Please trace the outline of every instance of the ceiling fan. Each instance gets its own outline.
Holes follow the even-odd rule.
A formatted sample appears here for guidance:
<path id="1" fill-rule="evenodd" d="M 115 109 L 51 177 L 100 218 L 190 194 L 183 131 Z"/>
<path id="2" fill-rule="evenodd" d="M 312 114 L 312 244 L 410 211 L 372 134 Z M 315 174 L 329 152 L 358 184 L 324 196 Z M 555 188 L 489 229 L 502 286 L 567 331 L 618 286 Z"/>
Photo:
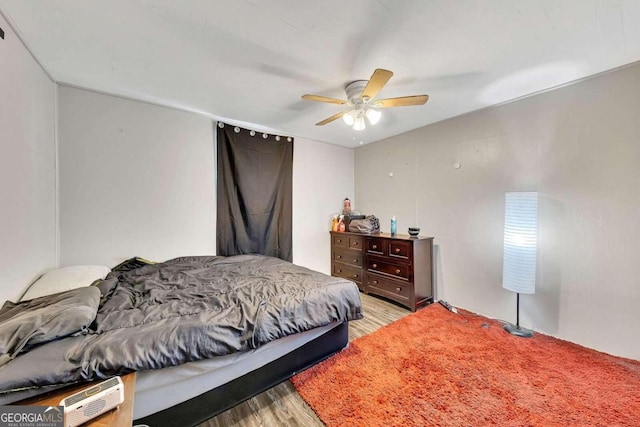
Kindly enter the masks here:
<path id="1" fill-rule="evenodd" d="M 317 127 L 324 125 L 342 117 L 346 124 L 358 131 L 365 129 L 365 119 L 373 126 L 380 120 L 382 114 L 378 109 L 393 107 L 424 105 L 428 99 L 428 95 L 418 95 L 374 100 L 377 95 L 393 75 L 391 71 L 383 69 L 376 69 L 369 80 L 359 80 L 348 83 L 345 88 L 348 101 L 316 95 L 305 94 L 301 98 L 305 100 L 322 102 L 348 106 L 349 108 L 317 123 Z"/>

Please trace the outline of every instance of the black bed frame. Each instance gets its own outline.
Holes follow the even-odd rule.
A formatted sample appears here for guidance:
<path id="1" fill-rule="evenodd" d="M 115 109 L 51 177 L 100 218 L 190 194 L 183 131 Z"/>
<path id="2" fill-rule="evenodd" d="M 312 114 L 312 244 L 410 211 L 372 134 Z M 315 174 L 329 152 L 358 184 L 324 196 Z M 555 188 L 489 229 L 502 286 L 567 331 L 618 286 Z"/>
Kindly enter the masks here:
<path id="1" fill-rule="evenodd" d="M 302 371 L 338 352 L 348 344 L 348 325 L 346 321 L 331 330 L 287 354 L 261 367 L 227 383 L 182 403 L 134 421 L 134 425 L 142 424 L 151 427 L 161 426 L 173 427 L 195 426 L 288 379 L 297 373 Z"/>

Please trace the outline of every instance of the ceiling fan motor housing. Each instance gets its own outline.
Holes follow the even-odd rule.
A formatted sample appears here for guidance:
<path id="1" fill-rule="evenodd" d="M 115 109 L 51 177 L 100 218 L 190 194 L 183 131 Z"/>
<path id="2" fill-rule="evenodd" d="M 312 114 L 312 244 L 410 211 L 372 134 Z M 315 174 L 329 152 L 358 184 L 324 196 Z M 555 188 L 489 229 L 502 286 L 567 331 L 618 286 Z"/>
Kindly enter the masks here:
<path id="1" fill-rule="evenodd" d="M 366 101 L 364 101 L 360 97 L 366 86 L 368 82 L 367 80 L 358 80 L 349 83 L 345 86 L 345 90 L 349 104 L 354 105 L 361 104 Z"/>

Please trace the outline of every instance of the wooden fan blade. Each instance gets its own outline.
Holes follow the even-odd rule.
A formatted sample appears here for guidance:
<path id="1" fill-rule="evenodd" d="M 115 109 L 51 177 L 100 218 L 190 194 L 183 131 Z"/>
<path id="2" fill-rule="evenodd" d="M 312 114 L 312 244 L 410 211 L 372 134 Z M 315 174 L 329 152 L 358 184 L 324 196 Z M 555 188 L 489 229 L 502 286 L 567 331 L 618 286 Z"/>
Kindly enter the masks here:
<path id="1" fill-rule="evenodd" d="M 316 123 L 316 126 L 319 126 L 324 125 L 342 117 L 346 112 L 344 111 L 339 113 L 338 113 L 320 122 Z"/>
<path id="2" fill-rule="evenodd" d="M 394 107 L 409 106 L 424 105 L 427 101 L 429 97 L 428 95 L 417 95 L 415 96 L 411 96 L 392 98 L 377 100 L 373 105 L 378 108 L 385 108 Z"/>
<path id="3" fill-rule="evenodd" d="M 372 99 L 376 97 L 379 92 L 393 75 L 392 71 L 381 69 L 376 69 L 372 75 L 370 79 L 362 93 L 360 97 L 362 99 L 368 96 L 368 99 Z"/>
<path id="4" fill-rule="evenodd" d="M 342 105 L 346 103 L 346 101 L 333 98 L 326 97 L 315 95 L 306 94 L 302 96 L 302 99 L 310 101 L 322 102 L 335 104 Z"/>

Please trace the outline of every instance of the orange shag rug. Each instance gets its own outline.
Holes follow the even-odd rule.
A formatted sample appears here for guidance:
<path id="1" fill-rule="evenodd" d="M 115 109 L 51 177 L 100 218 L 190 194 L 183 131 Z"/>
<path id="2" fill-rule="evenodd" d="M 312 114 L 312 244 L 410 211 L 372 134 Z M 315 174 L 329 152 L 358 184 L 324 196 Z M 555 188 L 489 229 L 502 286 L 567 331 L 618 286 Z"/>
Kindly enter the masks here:
<path id="1" fill-rule="evenodd" d="M 459 314 L 450 313 L 439 304 L 432 305 L 356 340 L 340 353 L 292 378 L 293 385 L 327 426 L 599 426 L 640 426 L 640 362 L 613 356 L 540 334 L 528 339 L 511 336 L 503 330 L 502 323 L 461 310 Z"/>

